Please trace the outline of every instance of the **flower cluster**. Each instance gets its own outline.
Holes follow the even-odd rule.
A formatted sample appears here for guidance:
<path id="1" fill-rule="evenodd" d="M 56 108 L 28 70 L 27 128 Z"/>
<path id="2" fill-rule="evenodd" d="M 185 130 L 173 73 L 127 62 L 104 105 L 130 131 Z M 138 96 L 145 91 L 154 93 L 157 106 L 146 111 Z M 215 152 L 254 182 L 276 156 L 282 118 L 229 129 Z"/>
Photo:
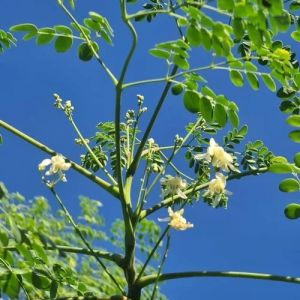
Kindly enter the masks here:
<path id="1" fill-rule="evenodd" d="M 186 221 L 186 220 L 183 216 L 184 210 L 183 208 L 177 211 L 173 211 L 171 207 L 168 207 L 168 211 L 169 217 L 164 219 L 159 219 L 159 221 L 165 221 L 169 222 L 168 225 L 177 230 L 185 230 L 193 227 L 193 224 L 190 223 Z"/>
<path id="2" fill-rule="evenodd" d="M 234 158 L 233 156 L 225 151 L 224 148 L 218 145 L 213 138 L 211 138 L 209 143 L 209 147 L 207 148 L 207 152 L 203 154 L 198 154 L 193 157 L 197 160 L 205 159 L 209 162 L 215 167 L 220 169 L 226 172 L 232 171 L 236 172 L 240 172 L 233 164 Z"/>
<path id="3" fill-rule="evenodd" d="M 58 177 L 56 181 L 51 183 L 54 184 L 61 180 L 65 182 L 66 180 L 65 174 L 62 172 L 69 170 L 71 166 L 71 164 L 66 162 L 64 158 L 61 154 L 57 154 L 50 159 L 44 159 L 38 166 L 39 171 L 45 171 L 46 167 L 50 166 L 50 167 L 45 173 L 46 176 L 50 176 L 57 175 Z"/>
<path id="4" fill-rule="evenodd" d="M 174 177 L 170 175 L 166 175 L 164 179 L 163 177 L 160 182 L 163 188 L 163 197 L 171 195 L 172 196 L 176 195 L 181 198 L 183 199 L 187 199 L 187 197 L 182 190 L 185 190 L 187 187 L 187 182 L 179 177 L 180 176 L 176 176 Z"/>
<path id="5" fill-rule="evenodd" d="M 227 172 L 233 171 L 238 173 L 240 172 L 233 164 L 234 160 L 234 156 L 224 150 L 224 148 L 218 145 L 212 137 L 209 143 L 209 147 L 207 148 L 207 152 L 203 154 L 198 154 L 193 157 L 197 160 L 205 159 L 212 164 L 212 166 L 220 170 Z M 213 179 L 209 182 L 207 191 L 202 196 L 207 197 L 212 199 L 212 205 L 214 208 L 218 206 L 223 195 L 231 193 L 225 190 L 226 184 L 226 176 L 218 171 Z"/>

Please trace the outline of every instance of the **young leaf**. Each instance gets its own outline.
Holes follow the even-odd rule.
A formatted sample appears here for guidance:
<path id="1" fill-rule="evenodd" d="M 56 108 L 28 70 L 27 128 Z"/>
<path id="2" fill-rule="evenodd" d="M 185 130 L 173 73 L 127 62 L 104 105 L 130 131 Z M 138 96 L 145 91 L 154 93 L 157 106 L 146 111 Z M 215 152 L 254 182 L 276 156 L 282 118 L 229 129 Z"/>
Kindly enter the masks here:
<path id="1" fill-rule="evenodd" d="M 199 93 L 196 92 L 191 90 L 187 90 L 184 95 L 183 100 L 184 105 L 187 110 L 192 113 L 195 113 L 200 112 L 201 107 L 201 98 L 199 94 Z"/>
<path id="2" fill-rule="evenodd" d="M 234 128 L 237 128 L 239 125 L 239 118 L 237 113 L 235 113 L 237 112 L 231 109 L 229 109 L 228 112 L 228 117 L 231 124 Z"/>
<path id="3" fill-rule="evenodd" d="M 291 131 L 288 136 L 289 136 L 290 139 L 296 143 L 300 143 L 300 130 L 293 130 L 295 131 Z"/>
<path id="4" fill-rule="evenodd" d="M 297 167 L 300 167 L 300 152 L 299 152 L 295 154 L 294 158 L 294 162 Z"/>
<path id="5" fill-rule="evenodd" d="M 277 174 L 284 174 L 291 173 L 293 170 L 289 163 L 274 163 L 270 165 L 269 170 L 271 172 Z"/>
<path id="6" fill-rule="evenodd" d="M 226 110 L 222 104 L 217 103 L 214 108 L 213 115 L 213 120 L 218 123 L 221 127 L 224 127 L 226 125 L 227 119 L 227 115 Z"/>
<path id="7" fill-rule="evenodd" d="M 23 40 L 28 40 L 31 38 L 36 36 L 38 32 L 38 28 L 33 24 L 29 23 L 23 23 L 25 24 L 20 24 L 10 27 L 10 31 L 17 32 L 28 32 L 23 36 Z"/>
<path id="8" fill-rule="evenodd" d="M 200 31 L 195 25 L 191 24 L 187 29 L 187 33 L 186 33 L 188 41 L 191 46 L 199 46 L 201 43 L 201 33 Z"/>
<path id="9" fill-rule="evenodd" d="M 268 74 L 262 74 L 261 77 L 263 81 L 266 86 L 270 91 L 275 92 L 276 90 L 276 86 L 275 82 L 272 77 Z"/>
<path id="10" fill-rule="evenodd" d="M 202 96 L 200 100 L 200 111 L 204 119 L 208 122 L 210 122 L 212 120 L 213 114 L 213 108 L 209 97 Z"/>
<path id="11" fill-rule="evenodd" d="M 233 84 L 238 87 L 244 86 L 243 85 L 243 77 L 241 73 L 239 71 L 235 70 L 231 70 L 229 74 L 230 74 L 230 79 Z"/>
<path id="12" fill-rule="evenodd" d="M 158 58 L 167 59 L 169 58 L 170 54 L 168 51 L 161 49 L 153 48 L 149 50 L 149 54 Z"/>
<path id="13" fill-rule="evenodd" d="M 246 77 L 248 81 L 249 84 L 253 90 L 258 90 L 259 88 L 259 83 L 258 79 L 256 75 L 252 73 L 246 72 Z"/>
<path id="14" fill-rule="evenodd" d="M 188 70 L 189 68 L 189 64 L 187 60 L 180 55 L 175 55 L 173 59 L 174 60 L 174 64 L 178 66 L 180 68 L 184 70 Z"/>
<path id="15" fill-rule="evenodd" d="M 296 203 L 292 203 L 288 205 L 287 205 L 284 211 L 285 216 L 289 219 L 298 219 L 300 216 L 300 205 Z"/>
<path id="16" fill-rule="evenodd" d="M 292 178 L 289 178 L 282 180 L 279 185 L 279 190 L 283 192 L 294 192 L 299 190 L 300 189 L 300 185 L 298 181 L 296 179 Z"/>
<path id="17" fill-rule="evenodd" d="M 38 45 L 42 45 L 50 43 L 54 37 L 55 31 L 54 29 L 50 28 L 42 28 L 38 30 L 38 36 L 37 34 L 36 44 Z"/>
<path id="18" fill-rule="evenodd" d="M 286 122 L 290 125 L 294 127 L 300 127 L 300 115 L 290 115 L 286 120 Z"/>

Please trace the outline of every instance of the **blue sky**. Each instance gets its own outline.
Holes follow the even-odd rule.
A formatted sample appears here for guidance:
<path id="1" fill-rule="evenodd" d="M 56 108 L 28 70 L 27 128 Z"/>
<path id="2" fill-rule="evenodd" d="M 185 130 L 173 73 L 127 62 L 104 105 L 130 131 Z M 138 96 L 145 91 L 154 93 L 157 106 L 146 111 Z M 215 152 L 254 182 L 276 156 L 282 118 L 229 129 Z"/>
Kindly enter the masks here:
<path id="1" fill-rule="evenodd" d="M 183 232 L 173 232 L 170 251 L 164 271 L 219 270 L 247 271 L 299 276 L 300 255 L 299 222 L 286 220 L 282 212 L 287 203 L 297 201 L 298 194 L 284 194 L 278 191 L 278 183 L 282 177 L 268 174 L 228 183 L 228 190 L 233 192 L 227 210 L 210 208 L 200 201 L 193 206 L 186 208 L 186 218 L 194 224 L 194 229 Z M 75 120 L 85 136 L 93 135 L 97 122 L 113 120 L 114 89 L 111 83 L 95 61 L 85 63 L 77 60 L 75 48 L 66 54 L 56 54 L 52 45 L 36 47 L 33 41 L 24 43 L 20 40 L 17 48 L 13 48 L 0 55 L 1 81 L 1 118 L 75 161 L 79 161 L 80 148 L 73 145 L 75 134 L 63 114 L 53 108 L 52 94 L 56 92 L 64 99 L 71 99 L 75 107 Z M 239 89 L 231 85 L 226 71 L 208 71 L 202 75 L 207 77 L 208 85 L 239 104 L 241 124 L 249 124 L 249 140 L 262 139 L 274 153 L 287 156 L 290 160 L 297 151 L 297 146 L 287 138 L 289 128 L 284 121 L 285 117 L 278 109 L 280 101 L 262 85 L 257 93 L 246 86 Z M 200 278 L 166 282 L 161 290 L 172 300 L 193 299 L 217 300 L 221 298 L 234 300 L 271 299 L 297 299 L 299 287 L 291 284 L 235 279 Z M 43 153 L 1 129 L 5 142 L 0 148 L 0 180 L 4 182 L 10 191 L 19 191 L 28 198 L 40 195 L 51 197 L 41 182 L 36 166 L 45 157 Z M 163 62 L 148 55 L 146 51 L 156 43 L 177 38 L 177 33 L 170 18 L 160 16 L 153 23 L 136 23 L 139 36 L 138 51 L 130 67 L 126 82 L 165 75 L 165 66 Z M 35 23 L 39 27 L 68 24 L 68 20 L 56 5 L 56 1 L 16 0 L 4 0 L 1 5 L 0 18 L 0 28 L 7 29 L 12 25 L 25 22 Z M 117 1 L 104 0 L 100 1 L 84 0 L 78 2 L 75 14 L 79 20 L 87 16 L 88 11 L 97 11 L 108 18 L 115 32 L 114 48 L 101 44 L 100 53 L 114 73 L 119 74 L 122 62 L 128 50 L 130 39 L 127 29 L 121 24 Z M 116 202 L 92 184 L 71 170 L 66 184 L 60 184 L 59 190 L 72 212 L 76 214 L 76 200 L 79 193 L 101 201 L 104 205 L 103 210 L 108 223 L 121 214 Z M 181 97 L 170 96 L 169 96 L 151 136 L 160 144 L 171 144 L 175 133 L 183 133 L 183 126 L 195 117 L 183 109 Z M 150 113 L 159 96 L 163 85 L 158 84 L 129 89 L 125 92 L 123 110 L 134 107 L 137 93 L 145 95 L 145 103 Z M 193 64 L 203 65 L 207 61 L 202 50 L 193 50 Z M 163 217 L 166 211 L 161 211 L 152 218 Z M 221 135 L 214 138 L 221 143 Z"/>

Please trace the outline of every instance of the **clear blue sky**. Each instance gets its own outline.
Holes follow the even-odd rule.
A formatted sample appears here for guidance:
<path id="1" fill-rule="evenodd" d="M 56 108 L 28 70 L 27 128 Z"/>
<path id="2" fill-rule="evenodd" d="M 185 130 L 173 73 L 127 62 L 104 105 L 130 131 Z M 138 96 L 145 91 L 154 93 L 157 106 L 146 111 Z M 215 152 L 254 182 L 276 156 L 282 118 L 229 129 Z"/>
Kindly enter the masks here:
<path id="1" fill-rule="evenodd" d="M 286 203 L 297 201 L 298 194 L 289 195 L 278 192 L 278 183 L 282 177 L 273 175 L 263 175 L 228 183 L 228 190 L 233 192 L 227 210 L 210 208 L 200 201 L 193 206 L 186 208 L 186 218 L 194 224 L 194 229 L 183 232 L 173 232 L 170 251 L 164 271 L 219 270 L 247 271 L 299 276 L 300 262 L 299 221 L 289 221 L 282 215 Z M 1 101 L 0 118 L 20 129 L 74 160 L 79 161 L 80 149 L 73 144 L 75 134 L 62 113 L 54 109 L 52 94 L 57 92 L 65 99 L 71 99 L 75 107 L 75 119 L 85 136 L 93 135 L 97 122 L 113 120 L 113 87 L 96 62 L 83 63 L 76 58 L 76 48 L 66 54 L 56 54 L 52 45 L 37 48 L 32 41 L 25 43 L 21 41 L 18 46 L 0 55 L 1 83 Z M 285 116 L 278 111 L 279 100 L 262 85 L 258 93 L 247 87 L 237 89 L 230 84 L 227 73 L 220 71 L 209 71 L 204 74 L 217 93 L 225 93 L 227 97 L 237 102 L 240 107 L 240 122 L 249 124 L 249 140 L 263 139 L 266 145 L 277 154 L 286 155 L 290 160 L 298 148 L 287 137 L 289 129 L 284 122 Z M 215 300 L 219 299 L 244 300 L 282 299 L 293 300 L 299 298 L 299 286 L 289 284 L 237 279 L 198 278 L 167 282 L 161 290 L 172 300 L 195 299 Z M 46 155 L 1 129 L 5 142 L 0 148 L 0 180 L 4 182 L 10 191 L 19 191 L 28 198 L 38 195 L 50 196 L 41 182 L 36 166 Z M 165 75 L 164 63 L 147 55 L 147 50 L 158 42 L 177 38 L 177 32 L 173 28 L 172 20 L 160 16 L 152 24 L 142 23 L 137 24 L 139 35 L 138 52 L 131 65 L 126 81 Z M 13 24 L 27 22 L 35 23 L 39 27 L 68 24 L 68 20 L 58 8 L 55 1 L 19 0 L 5 0 L 1 2 L 0 19 L 0 28 L 7 29 Z M 101 55 L 115 73 L 119 74 L 122 62 L 128 50 L 130 36 L 126 28 L 121 24 L 117 1 L 105 0 L 100 1 L 78 0 L 76 15 L 79 20 L 86 16 L 88 11 L 97 11 L 108 18 L 115 32 L 114 48 L 101 44 Z M 66 184 L 61 184 L 58 189 L 74 214 L 77 208 L 76 200 L 79 193 L 103 201 L 103 212 L 109 222 L 120 215 L 120 209 L 113 200 L 92 184 L 71 170 Z M 182 133 L 183 125 L 193 120 L 194 116 L 185 111 L 180 97 L 169 96 L 151 136 L 161 144 L 170 144 L 177 132 Z M 158 84 L 129 89 L 124 96 L 124 110 L 134 107 L 137 93 L 145 95 L 145 104 L 151 111 L 160 94 L 162 85 Z M 204 52 L 196 49 L 193 53 L 193 62 L 197 65 L 205 64 Z M 152 218 L 163 217 L 163 210 Z M 221 143 L 222 135 L 215 138 Z"/>

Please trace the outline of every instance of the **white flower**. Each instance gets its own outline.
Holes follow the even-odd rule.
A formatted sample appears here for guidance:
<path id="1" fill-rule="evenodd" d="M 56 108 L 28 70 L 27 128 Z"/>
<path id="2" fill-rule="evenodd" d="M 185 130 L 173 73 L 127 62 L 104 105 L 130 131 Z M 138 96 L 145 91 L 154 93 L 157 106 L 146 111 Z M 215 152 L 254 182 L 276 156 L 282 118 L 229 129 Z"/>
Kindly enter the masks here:
<path id="1" fill-rule="evenodd" d="M 59 175 L 63 176 L 61 178 L 62 181 L 66 181 L 66 178 L 62 171 L 66 171 L 70 169 L 71 165 L 70 163 L 67 163 L 61 154 L 57 154 L 50 159 L 44 159 L 38 166 L 39 171 L 44 171 L 48 165 L 49 166 L 50 166 L 49 170 L 44 174 L 48 176 L 53 175 L 57 173 L 62 173 Z"/>
<path id="2" fill-rule="evenodd" d="M 223 194 L 230 194 L 230 192 L 226 190 L 225 191 L 226 183 L 226 176 L 225 176 L 221 173 L 216 173 L 215 178 L 216 179 L 213 179 L 209 182 L 208 189 L 204 194 L 203 196 L 206 197 L 206 196 L 213 197 L 212 207 L 216 207 L 219 203 Z"/>
<path id="3" fill-rule="evenodd" d="M 207 152 L 203 154 L 196 154 L 194 158 L 199 160 L 200 159 L 205 159 L 209 162 L 211 162 L 214 167 L 219 168 L 227 172 L 231 171 L 240 172 L 233 164 L 234 157 L 230 154 L 225 151 L 224 148 L 218 145 L 212 137 L 210 140 L 209 147 L 207 148 Z"/>
<path id="4" fill-rule="evenodd" d="M 179 177 L 177 176 L 174 177 L 170 175 L 166 175 L 166 177 L 160 180 L 161 184 L 163 187 L 163 196 L 173 195 L 177 195 L 179 197 L 183 199 L 187 199 L 187 196 L 181 191 L 187 188 L 187 182 Z"/>
<path id="5" fill-rule="evenodd" d="M 177 230 L 185 230 L 193 227 L 193 224 L 190 223 L 186 221 L 186 219 L 182 216 L 184 212 L 184 209 L 181 209 L 175 212 L 173 211 L 171 207 L 168 207 L 168 211 L 169 217 L 164 219 L 157 219 L 160 221 L 165 221 L 169 222 L 168 225 Z"/>

